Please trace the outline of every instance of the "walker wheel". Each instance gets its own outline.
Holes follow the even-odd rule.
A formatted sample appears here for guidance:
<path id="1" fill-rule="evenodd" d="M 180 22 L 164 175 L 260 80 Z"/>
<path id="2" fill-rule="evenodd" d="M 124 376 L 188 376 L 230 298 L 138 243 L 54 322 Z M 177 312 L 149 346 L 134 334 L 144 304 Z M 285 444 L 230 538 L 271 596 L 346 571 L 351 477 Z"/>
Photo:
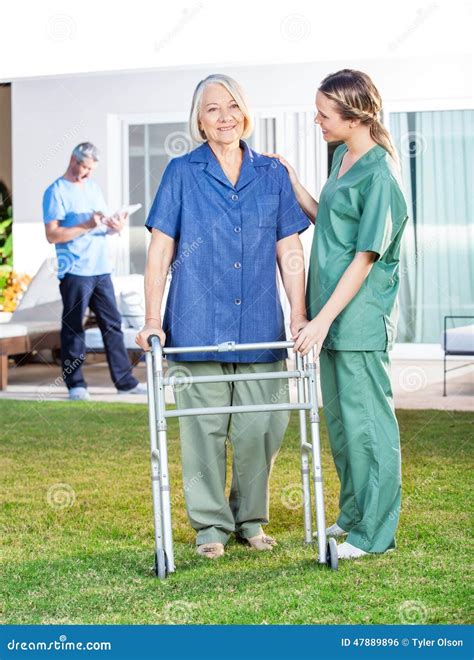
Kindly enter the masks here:
<path id="1" fill-rule="evenodd" d="M 329 538 L 326 548 L 326 565 L 335 571 L 338 570 L 338 561 L 337 544 L 335 538 Z"/>
<path id="2" fill-rule="evenodd" d="M 155 555 L 155 564 L 154 571 L 155 569 L 155 574 L 158 578 L 162 580 L 166 578 L 166 567 L 165 554 L 163 550 L 159 550 Z"/>

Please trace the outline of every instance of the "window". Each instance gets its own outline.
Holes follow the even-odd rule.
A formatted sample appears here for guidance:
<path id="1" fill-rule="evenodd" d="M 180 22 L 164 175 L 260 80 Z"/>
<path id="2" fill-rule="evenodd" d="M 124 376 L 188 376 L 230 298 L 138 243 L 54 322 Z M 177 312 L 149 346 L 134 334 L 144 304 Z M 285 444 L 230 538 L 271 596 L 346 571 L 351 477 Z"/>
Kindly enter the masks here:
<path id="1" fill-rule="evenodd" d="M 130 217 L 130 273 L 143 273 L 145 269 L 148 233 L 144 228 L 144 224 L 167 164 L 172 158 L 186 153 L 195 147 L 190 138 L 186 121 L 171 123 L 134 124 L 128 125 L 128 175 L 129 186 L 128 194 L 130 203 L 141 202 L 142 208 Z"/>
<path id="2" fill-rule="evenodd" d="M 404 191 L 407 199 L 409 219 L 403 238 L 400 285 L 400 313 L 397 342 L 439 343 L 445 315 L 469 315 L 474 313 L 474 262 L 472 258 L 472 248 L 474 236 L 472 185 L 474 178 L 474 110 L 440 110 L 442 111 L 396 112 L 390 114 L 390 129 L 400 156 Z"/>

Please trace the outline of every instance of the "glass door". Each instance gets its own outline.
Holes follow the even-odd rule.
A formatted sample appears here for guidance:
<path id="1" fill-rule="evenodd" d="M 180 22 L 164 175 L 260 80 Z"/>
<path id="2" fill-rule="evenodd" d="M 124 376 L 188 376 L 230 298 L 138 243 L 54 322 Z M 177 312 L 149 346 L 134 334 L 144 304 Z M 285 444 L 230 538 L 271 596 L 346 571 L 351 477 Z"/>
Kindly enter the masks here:
<path id="1" fill-rule="evenodd" d="M 443 328 L 444 316 L 455 315 L 465 316 L 474 314 L 474 269 L 472 255 L 474 240 L 474 212 L 472 190 L 474 175 L 474 110 L 450 110 L 390 113 L 390 127 L 400 158 L 404 189 L 407 200 L 409 220 L 404 233 L 401 260 L 400 295 L 400 316 L 397 341 L 439 344 Z"/>
<path id="2" fill-rule="evenodd" d="M 143 273 L 146 261 L 146 254 L 149 237 L 144 225 L 165 169 L 171 159 L 189 152 L 194 146 L 189 135 L 186 122 L 129 124 L 128 128 L 128 198 L 130 204 L 141 203 L 143 207 L 130 217 L 130 273 Z"/>

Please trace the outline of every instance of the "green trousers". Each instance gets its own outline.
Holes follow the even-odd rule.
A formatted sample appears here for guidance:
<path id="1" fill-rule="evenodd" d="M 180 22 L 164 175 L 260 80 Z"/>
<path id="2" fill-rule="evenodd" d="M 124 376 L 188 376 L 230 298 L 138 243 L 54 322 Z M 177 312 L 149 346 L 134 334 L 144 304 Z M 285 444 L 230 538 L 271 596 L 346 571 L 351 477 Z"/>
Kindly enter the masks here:
<path id="1" fill-rule="evenodd" d="M 289 411 L 219 414 L 184 417 L 179 418 L 184 490 L 187 511 L 190 523 L 197 532 L 197 545 L 212 542 L 226 543 L 232 532 L 246 539 L 262 533 L 262 525 L 269 522 L 269 480 L 272 467 L 282 442 L 289 420 Z M 177 408 L 209 407 L 278 403 L 289 402 L 288 380 L 283 378 L 271 380 L 194 384 L 174 387 Z M 243 374 L 286 370 L 286 362 L 282 361 L 252 364 L 213 362 L 170 362 L 169 375 L 193 376 Z M 225 495 L 226 479 L 226 452 L 228 439 L 233 447 L 232 480 L 229 499 Z"/>
<path id="2" fill-rule="evenodd" d="M 395 547 L 395 534 L 398 523 L 401 500 L 401 466 L 399 428 L 395 414 L 389 373 L 390 363 L 388 353 L 380 351 L 340 351 L 323 349 L 320 356 L 321 383 L 325 416 L 333 456 L 340 482 L 340 513 L 337 521 L 338 525 L 349 532 L 347 542 L 367 552 L 380 553 Z"/>

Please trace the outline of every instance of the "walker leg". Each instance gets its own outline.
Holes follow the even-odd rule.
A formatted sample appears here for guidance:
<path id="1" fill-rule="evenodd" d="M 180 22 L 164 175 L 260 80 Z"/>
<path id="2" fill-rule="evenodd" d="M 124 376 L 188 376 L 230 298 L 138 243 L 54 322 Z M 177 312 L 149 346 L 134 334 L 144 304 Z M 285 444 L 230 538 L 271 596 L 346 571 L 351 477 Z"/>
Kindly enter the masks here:
<path id="1" fill-rule="evenodd" d="M 316 372 L 316 362 L 314 350 L 312 348 L 307 364 L 309 373 L 308 386 L 309 396 L 311 405 L 310 416 L 310 423 L 313 465 L 313 478 L 315 498 L 318 548 L 318 559 L 319 563 L 327 564 L 327 545 L 324 500 L 321 457 L 320 444 L 318 403 Z"/>
<path id="2" fill-rule="evenodd" d="M 312 517 L 311 500 L 310 477 L 310 467 L 308 458 L 307 439 L 306 414 L 305 410 L 299 410 L 300 432 L 301 460 L 301 473 L 302 479 L 303 501 L 304 527 L 304 539 L 306 543 L 312 543 L 313 539 L 312 530 Z M 297 387 L 298 403 L 304 403 L 306 399 L 305 395 L 304 378 L 297 378 Z M 304 370 L 303 359 L 300 353 L 295 352 L 296 365 L 296 369 L 300 371 Z"/>
<path id="3" fill-rule="evenodd" d="M 155 391 L 153 373 L 153 355 L 150 350 L 146 355 L 147 379 L 148 405 L 150 438 L 151 474 L 152 484 L 152 494 L 154 521 L 155 543 L 155 574 L 161 579 L 166 578 L 166 568 L 163 535 L 163 523 L 160 490 L 160 467 L 159 454 L 157 446 L 156 412 L 155 399 Z"/>
<path id="4" fill-rule="evenodd" d="M 163 360 L 161 348 L 157 338 L 152 341 L 152 350 L 154 359 L 153 366 L 153 374 L 155 402 L 156 426 L 158 430 L 159 481 L 160 486 L 162 521 L 163 538 L 166 566 L 166 572 L 170 573 L 175 571 L 173 543 L 171 509 L 167 448 L 167 427 L 165 415 L 165 397 L 163 380 L 164 376 L 163 371 Z"/>

